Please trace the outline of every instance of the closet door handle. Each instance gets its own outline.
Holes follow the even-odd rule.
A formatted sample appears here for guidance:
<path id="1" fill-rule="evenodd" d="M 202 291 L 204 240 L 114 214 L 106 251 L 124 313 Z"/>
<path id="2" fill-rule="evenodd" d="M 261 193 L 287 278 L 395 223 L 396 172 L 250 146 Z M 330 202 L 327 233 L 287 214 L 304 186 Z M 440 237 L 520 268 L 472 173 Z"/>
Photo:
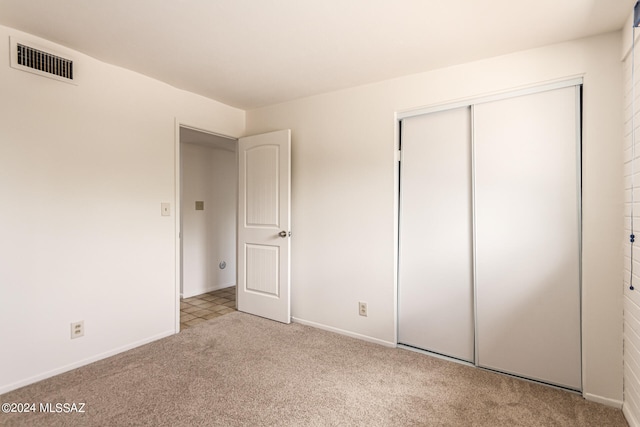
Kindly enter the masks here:
<path id="1" fill-rule="evenodd" d="M 287 236 L 287 232 L 283 230 L 283 232 L 282 230 L 279 234 L 279 236 L 282 238 L 286 238 Z"/>

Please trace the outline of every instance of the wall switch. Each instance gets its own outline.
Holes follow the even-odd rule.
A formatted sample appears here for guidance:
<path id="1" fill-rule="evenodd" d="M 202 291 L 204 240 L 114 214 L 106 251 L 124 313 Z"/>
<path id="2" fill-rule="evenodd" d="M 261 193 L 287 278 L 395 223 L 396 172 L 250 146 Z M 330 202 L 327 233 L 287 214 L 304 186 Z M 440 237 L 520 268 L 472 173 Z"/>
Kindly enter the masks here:
<path id="1" fill-rule="evenodd" d="M 195 210 L 204 210 L 204 201 L 196 201 L 195 204 Z"/>
<path id="2" fill-rule="evenodd" d="M 367 303 L 365 302 L 359 302 L 359 315 L 362 316 L 367 317 Z"/>
<path id="3" fill-rule="evenodd" d="M 78 322 L 71 323 L 71 339 L 73 339 L 81 337 L 84 335 L 84 322 L 80 321 Z"/>
<path id="4" fill-rule="evenodd" d="M 170 207 L 170 203 L 161 203 L 161 215 L 164 216 L 170 216 L 171 212 Z"/>

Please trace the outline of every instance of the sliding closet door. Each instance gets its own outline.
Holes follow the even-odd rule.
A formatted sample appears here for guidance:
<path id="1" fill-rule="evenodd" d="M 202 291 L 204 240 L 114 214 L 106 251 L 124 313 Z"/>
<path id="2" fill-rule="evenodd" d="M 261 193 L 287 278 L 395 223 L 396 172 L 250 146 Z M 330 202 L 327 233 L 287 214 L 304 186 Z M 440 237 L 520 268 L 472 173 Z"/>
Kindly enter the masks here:
<path id="1" fill-rule="evenodd" d="M 574 389 L 581 389 L 580 288 L 579 109 L 579 87 L 569 87 L 474 106 L 475 209 L 476 223 L 476 268 L 478 365 L 485 367 Z"/>
<path id="2" fill-rule="evenodd" d="M 408 118 L 402 121 L 402 137 L 399 286 L 399 316 L 398 337 L 399 343 L 469 361 L 474 359 L 472 284 L 471 153 L 470 107 L 461 108 Z"/>

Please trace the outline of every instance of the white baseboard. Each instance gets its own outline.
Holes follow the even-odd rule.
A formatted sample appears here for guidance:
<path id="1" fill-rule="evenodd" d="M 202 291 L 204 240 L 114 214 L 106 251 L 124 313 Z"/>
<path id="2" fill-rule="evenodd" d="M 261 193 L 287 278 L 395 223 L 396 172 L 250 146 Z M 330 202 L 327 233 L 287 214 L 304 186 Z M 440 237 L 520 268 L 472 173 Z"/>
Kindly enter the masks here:
<path id="1" fill-rule="evenodd" d="M 75 369 L 120 353 L 169 336 L 176 333 L 174 329 L 162 333 L 126 345 L 67 365 L 45 372 L 11 384 L 0 386 L 0 395 L 17 389 L 37 382 Z"/>
<path id="2" fill-rule="evenodd" d="M 623 402 L 621 401 L 587 393 L 583 393 L 583 397 L 587 400 L 602 404 L 619 409 L 623 408 Z"/>
<path id="3" fill-rule="evenodd" d="M 231 287 L 235 286 L 234 282 L 230 283 L 222 284 L 216 284 L 210 285 L 204 288 L 194 289 L 196 290 L 191 290 L 187 293 L 181 293 L 181 298 L 188 298 L 206 293 Z"/>
<path id="4" fill-rule="evenodd" d="M 306 320 L 298 318 L 292 317 L 291 319 L 293 322 L 323 330 L 336 333 L 365 341 L 389 347 L 395 348 L 396 344 L 395 343 L 382 340 L 368 336 L 345 330 Z"/>
<path id="5" fill-rule="evenodd" d="M 634 414 L 629 410 L 627 405 L 623 405 L 622 411 L 625 418 L 630 427 L 640 427 L 640 424 Z"/>

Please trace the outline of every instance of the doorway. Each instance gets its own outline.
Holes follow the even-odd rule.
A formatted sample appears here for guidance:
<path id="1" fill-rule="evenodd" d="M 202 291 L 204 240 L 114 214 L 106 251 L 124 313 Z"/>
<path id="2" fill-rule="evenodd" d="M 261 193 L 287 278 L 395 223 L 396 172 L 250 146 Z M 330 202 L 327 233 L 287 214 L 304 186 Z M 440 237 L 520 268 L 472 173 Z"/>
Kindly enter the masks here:
<path id="1" fill-rule="evenodd" d="M 236 262 L 237 175 L 236 139 L 181 125 L 179 129 L 179 196 L 180 267 L 179 288 L 180 308 L 179 313 L 181 330 L 235 310 Z"/>

